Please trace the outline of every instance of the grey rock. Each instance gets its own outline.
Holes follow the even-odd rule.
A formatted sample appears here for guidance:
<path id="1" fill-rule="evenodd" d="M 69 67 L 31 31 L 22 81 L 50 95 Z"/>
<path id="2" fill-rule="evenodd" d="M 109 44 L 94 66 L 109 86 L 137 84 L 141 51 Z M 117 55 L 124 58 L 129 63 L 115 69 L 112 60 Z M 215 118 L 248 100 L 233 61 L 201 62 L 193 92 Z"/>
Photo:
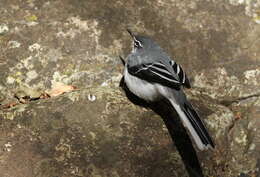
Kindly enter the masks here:
<path id="1" fill-rule="evenodd" d="M 41 92 L 48 90 L 58 83 L 75 85 L 79 90 L 56 97 L 32 101 L 9 108 L 0 110 L 0 147 L 0 174 L 6 176 L 51 177 L 55 176 L 74 177 L 82 176 L 105 177 L 111 176 L 138 177 L 142 176 L 171 177 L 187 176 L 181 160 L 160 118 L 150 111 L 136 107 L 128 102 L 118 87 L 122 69 L 118 55 L 126 55 L 130 50 L 130 38 L 125 29 L 129 26 L 133 31 L 151 36 L 183 67 L 192 81 L 193 89 L 186 92 L 204 120 L 216 143 L 215 151 L 198 152 L 206 176 L 236 177 L 241 176 L 256 176 L 260 157 L 259 151 L 260 69 L 260 55 L 259 0 L 245 1 L 237 0 L 223 1 L 186 0 L 144 1 L 133 0 L 127 1 L 114 1 L 90 0 L 86 1 L 76 0 L 36 1 L 12 1 L 2 0 L 0 8 L 0 29 L 4 29 L 0 36 L 0 102 L 1 106 L 15 101 L 14 95 L 24 86 L 30 90 L 42 90 L 23 94 L 38 98 Z"/>

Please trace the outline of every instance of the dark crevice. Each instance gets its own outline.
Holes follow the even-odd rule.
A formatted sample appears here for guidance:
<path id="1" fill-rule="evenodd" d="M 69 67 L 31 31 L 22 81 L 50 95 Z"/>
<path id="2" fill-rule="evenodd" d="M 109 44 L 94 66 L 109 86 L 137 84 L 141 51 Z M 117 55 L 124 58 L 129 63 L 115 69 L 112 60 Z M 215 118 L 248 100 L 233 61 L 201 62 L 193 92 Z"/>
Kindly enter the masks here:
<path id="1" fill-rule="evenodd" d="M 228 107 L 232 104 L 234 103 L 238 103 L 247 99 L 258 97 L 260 97 L 260 93 L 256 93 L 256 94 L 249 95 L 247 96 L 241 97 L 231 100 L 223 100 L 219 101 L 219 104 L 223 105 L 227 107 Z"/>

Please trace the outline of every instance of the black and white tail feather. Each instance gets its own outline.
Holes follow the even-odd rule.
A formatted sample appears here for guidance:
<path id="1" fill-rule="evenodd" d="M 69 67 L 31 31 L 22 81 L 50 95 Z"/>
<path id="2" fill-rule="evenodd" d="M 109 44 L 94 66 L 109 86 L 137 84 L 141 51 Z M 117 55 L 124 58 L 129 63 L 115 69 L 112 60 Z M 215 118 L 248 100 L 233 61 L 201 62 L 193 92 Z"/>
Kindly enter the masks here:
<path id="1" fill-rule="evenodd" d="M 210 148 L 214 148 L 214 144 L 203 123 L 196 111 L 194 109 L 192 105 L 188 101 L 186 98 L 186 97 L 182 91 L 178 91 L 183 93 L 178 93 L 183 95 L 182 97 L 183 101 L 178 101 L 174 98 L 169 98 L 169 100 L 179 115 L 185 127 L 187 128 L 195 142 L 197 146 L 200 150 L 205 150 Z"/>
<path id="2" fill-rule="evenodd" d="M 139 97 L 149 102 L 155 101 L 161 98 L 165 98 L 168 99 L 176 111 L 179 115 L 184 125 L 190 133 L 195 142 L 197 146 L 200 150 L 204 150 L 210 148 L 214 148 L 214 144 L 202 121 L 197 113 L 191 104 L 187 99 L 183 91 L 182 92 L 182 87 L 190 88 L 191 86 L 187 76 L 181 67 L 174 61 L 169 58 L 156 43 L 149 38 L 140 36 L 134 36 L 131 32 L 130 34 L 134 40 L 134 49 L 132 53 L 128 56 L 126 62 L 120 57 L 122 62 L 125 66 L 124 75 L 124 81 L 129 90 L 134 94 Z"/>

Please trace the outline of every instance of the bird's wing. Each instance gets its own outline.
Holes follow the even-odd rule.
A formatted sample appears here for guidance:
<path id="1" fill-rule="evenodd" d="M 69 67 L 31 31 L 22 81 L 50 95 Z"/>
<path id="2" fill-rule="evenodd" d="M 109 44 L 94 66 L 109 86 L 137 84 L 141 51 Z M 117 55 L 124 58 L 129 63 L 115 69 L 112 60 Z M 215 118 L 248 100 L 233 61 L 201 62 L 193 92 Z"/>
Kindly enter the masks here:
<path id="1" fill-rule="evenodd" d="M 187 76 L 183 70 L 180 65 L 178 65 L 175 61 L 171 60 L 169 62 L 172 68 L 176 75 L 178 75 L 179 81 L 181 84 L 187 88 L 191 88 L 190 82 Z"/>
<path id="2" fill-rule="evenodd" d="M 149 82 L 158 83 L 171 88 L 177 89 L 179 90 L 182 83 L 179 79 L 179 77 L 175 77 L 178 75 L 171 74 L 173 73 L 167 69 L 167 66 L 161 62 L 155 62 L 151 63 L 148 63 L 132 66 L 131 67 L 127 66 L 128 67 L 128 71 L 130 74 L 135 76 L 143 80 L 145 80 Z"/>

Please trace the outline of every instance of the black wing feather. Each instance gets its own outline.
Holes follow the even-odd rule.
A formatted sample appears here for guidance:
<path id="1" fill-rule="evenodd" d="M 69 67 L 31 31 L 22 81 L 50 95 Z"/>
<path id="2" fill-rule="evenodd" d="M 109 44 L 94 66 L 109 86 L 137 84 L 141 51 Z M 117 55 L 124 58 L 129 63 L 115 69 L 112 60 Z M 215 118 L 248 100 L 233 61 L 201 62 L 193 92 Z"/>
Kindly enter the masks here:
<path id="1" fill-rule="evenodd" d="M 181 84 L 167 69 L 162 63 L 156 62 L 155 63 L 151 63 L 136 65 L 131 67 L 127 66 L 128 67 L 128 71 L 130 74 L 135 76 L 143 80 L 145 80 L 149 82 L 162 84 L 162 85 L 179 90 L 181 85 Z"/>
<path id="2" fill-rule="evenodd" d="M 175 73 L 178 75 L 179 79 L 179 80 L 182 84 L 184 86 L 187 88 L 191 88 L 190 82 L 187 76 L 180 65 L 179 65 L 174 61 L 172 60 L 171 59 L 170 64 L 172 67 Z"/>
<path id="3" fill-rule="evenodd" d="M 165 86 L 179 90 L 181 85 L 185 86 L 187 88 L 191 88 L 191 86 L 188 78 L 183 70 L 180 65 L 179 65 L 171 59 L 170 64 L 178 77 L 177 78 L 169 71 L 168 70 L 163 63 L 159 62 L 149 63 L 137 65 L 131 67 L 127 66 L 128 68 L 128 72 L 132 75 L 144 80 L 155 83 L 159 83 Z"/>

